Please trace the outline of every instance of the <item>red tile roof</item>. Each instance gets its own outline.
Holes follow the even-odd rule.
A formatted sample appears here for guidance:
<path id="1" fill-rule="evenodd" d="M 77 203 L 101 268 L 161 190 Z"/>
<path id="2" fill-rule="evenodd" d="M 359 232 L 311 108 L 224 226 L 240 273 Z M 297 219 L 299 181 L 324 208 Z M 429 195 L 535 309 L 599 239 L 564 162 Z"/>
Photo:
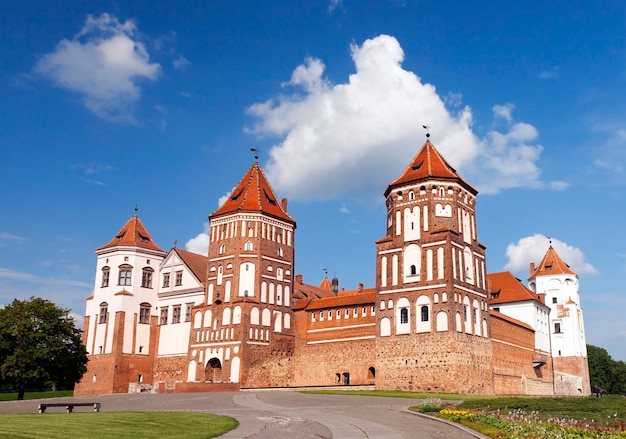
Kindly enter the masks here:
<path id="1" fill-rule="evenodd" d="M 332 285 L 328 277 L 324 277 L 324 278 L 321 283 L 320 282 L 319 288 L 332 291 Z"/>
<path id="2" fill-rule="evenodd" d="M 541 301 L 538 295 L 527 288 L 511 273 L 507 271 L 505 272 L 501 272 L 488 274 L 488 284 L 491 295 L 490 304 L 508 303 L 532 300 Z"/>
<path id="3" fill-rule="evenodd" d="M 473 187 L 463 180 L 453 167 L 448 163 L 428 139 L 412 160 L 401 176 L 392 182 L 385 193 L 386 196 L 392 188 L 397 186 L 434 178 L 459 182 L 474 194 L 478 193 Z"/>
<path id="4" fill-rule="evenodd" d="M 286 199 L 284 200 L 285 206 L 278 200 L 257 161 L 255 161 L 225 202 L 214 212 L 210 216 L 210 218 L 237 212 L 260 212 L 291 223 L 295 224 L 295 220 L 286 213 Z"/>
<path id="5" fill-rule="evenodd" d="M 531 330 L 532 332 L 536 332 L 534 328 L 531 326 L 525 323 L 506 315 L 494 310 L 489 309 L 489 311 L 491 318 L 499 318 L 501 319 L 525 328 Z"/>
<path id="6" fill-rule="evenodd" d="M 207 275 L 208 271 L 208 257 L 195 253 L 176 248 L 172 250 L 175 251 L 200 282 L 204 285 L 206 284 Z"/>
<path id="7" fill-rule="evenodd" d="M 164 250 L 155 244 L 147 230 L 142 223 L 138 216 L 134 214 L 108 244 L 105 245 L 96 249 L 97 251 L 109 248 L 124 246 L 127 247 L 137 247 L 145 249 L 157 251 L 165 253 Z"/>
<path id="8" fill-rule="evenodd" d="M 576 275 L 576 273 L 570 269 L 568 265 L 563 261 L 554 248 L 550 246 L 543 259 L 541 262 L 530 275 L 529 279 L 540 275 L 563 274 L 567 274 Z"/>
<path id="9" fill-rule="evenodd" d="M 343 294 L 340 296 L 320 298 L 313 300 L 306 306 L 306 310 L 314 310 L 350 306 L 373 305 L 376 299 L 376 291 L 373 287 L 359 291 L 357 290 L 352 291 L 353 294 Z"/>

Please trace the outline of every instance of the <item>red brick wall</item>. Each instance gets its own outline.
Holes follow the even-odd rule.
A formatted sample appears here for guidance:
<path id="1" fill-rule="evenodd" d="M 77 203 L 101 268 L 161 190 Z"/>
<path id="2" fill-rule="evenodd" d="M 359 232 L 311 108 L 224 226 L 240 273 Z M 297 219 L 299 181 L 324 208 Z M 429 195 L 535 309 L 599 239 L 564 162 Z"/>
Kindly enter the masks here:
<path id="1" fill-rule="evenodd" d="M 516 395 L 526 394 L 535 395 L 553 395 L 553 383 L 552 360 L 549 354 L 537 352 L 534 347 L 534 331 L 524 326 L 513 323 L 496 315 L 491 315 L 491 326 L 493 353 L 494 393 Z M 546 363 L 534 368 L 533 361 L 542 360 Z"/>

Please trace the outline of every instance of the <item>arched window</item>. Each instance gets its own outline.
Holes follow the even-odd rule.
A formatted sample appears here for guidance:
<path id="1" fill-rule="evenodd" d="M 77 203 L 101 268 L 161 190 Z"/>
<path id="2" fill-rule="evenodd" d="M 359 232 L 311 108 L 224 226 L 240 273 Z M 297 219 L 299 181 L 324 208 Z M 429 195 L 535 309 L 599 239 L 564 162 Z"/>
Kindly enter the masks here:
<path id="1" fill-rule="evenodd" d="M 253 249 L 253 243 L 251 241 L 247 241 L 244 245 L 244 250 L 247 251 L 252 251 Z"/>
<path id="2" fill-rule="evenodd" d="M 415 276 L 417 274 L 417 270 L 415 265 L 411 265 L 410 268 L 410 274 L 411 276 Z"/>
<path id="3" fill-rule="evenodd" d="M 100 305 L 100 310 L 98 322 L 99 324 L 103 324 L 107 322 L 108 314 L 108 303 L 103 301 Z"/>
<path id="4" fill-rule="evenodd" d="M 415 199 L 415 195 L 413 191 L 410 191 L 409 194 L 409 200 L 413 200 Z"/>
<path id="5" fill-rule="evenodd" d="M 139 321 L 140 324 L 149 324 L 150 322 L 150 312 L 151 306 L 149 303 L 145 302 L 140 304 Z"/>
<path id="6" fill-rule="evenodd" d="M 225 252 L 225 244 L 221 244 L 219 248 L 219 254 L 224 254 Z"/>
<path id="7" fill-rule="evenodd" d="M 110 267 L 106 266 L 102 268 L 102 281 L 101 286 L 102 288 L 107 287 L 109 286 L 110 276 Z"/>

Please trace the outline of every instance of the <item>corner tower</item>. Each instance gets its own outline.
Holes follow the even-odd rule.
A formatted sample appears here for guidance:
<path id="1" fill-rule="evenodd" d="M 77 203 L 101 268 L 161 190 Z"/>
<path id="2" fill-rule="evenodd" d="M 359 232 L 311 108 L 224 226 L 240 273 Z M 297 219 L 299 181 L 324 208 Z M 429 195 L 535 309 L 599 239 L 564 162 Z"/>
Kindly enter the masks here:
<path id="1" fill-rule="evenodd" d="M 385 192 L 387 212 L 386 236 L 376 242 L 377 252 L 376 276 L 377 294 L 377 336 L 376 387 L 380 389 L 395 389 L 419 391 L 474 393 L 493 393 L 492 350 L 490 340 L 485 248 L 477 239 L 476 214 L 475 208 L 477 191 L 459 176 L 428 139 L 402 174 L 390 184 Z"/>
<path id="2" fill-rule="evenodd" d="M 563 261 L 551 244 L 541 262 L 535 267 L 534 263 L 530 264 L 529 288 L 536 293 L 545 295 L 545 302 L 550 308 L 550 336 L 553 360 L 555 391 L 556 395 L 591 395 L 583 315 L 579 291 L 579 279 L 577 274 Z"/>
<path id="3" fill-rule="evenodd" d="M 205 305 L 194 310 L 193 326 L 190 337 L 188 381 L 228 382 L 239 383 L 243 387 L 262 387 L 283 385 L 281 378 L 265 376 L 260 365 L 274 356 L 292 356 L 294 348 L 294 335 L 291 299 L 293 288 L 294 242 L 295 221 L 287 214 L 287 199 L 278 200 L 256 160 L 222 206 L 210 215 L 207 287 Z"/>
<path id="4" fill-rule="evenodd" d="M 160 264 L 165 256 L 165 251 L 155 244 L 136 212 L 109 243 L 96 249 L 97 263 L 93 295 L 87 298 L 83 335 L 83 342 L 87 349 L 89 361 L 87 371 L 75 388 L 75 396 L 82 396 L 96 394 L 125 393 L 129 391 L 129 383 L 153 383 L 153 364 L 156 356 L 157 338 L 157 310 L 158 300 L 156 279 Z"/>

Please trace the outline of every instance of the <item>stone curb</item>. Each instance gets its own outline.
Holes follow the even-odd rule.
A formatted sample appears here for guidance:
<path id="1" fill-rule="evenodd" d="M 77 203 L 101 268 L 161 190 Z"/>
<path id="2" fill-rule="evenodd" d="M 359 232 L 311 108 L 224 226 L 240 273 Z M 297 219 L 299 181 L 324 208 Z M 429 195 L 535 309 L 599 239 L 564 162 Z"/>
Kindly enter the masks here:
<path id="1" fill-rule="evenodd" d="M 406 412 L 424 418 L 440 422 L 457 428 L 466 432 L 467 433 L 472 435 L 478 439 L 493 439 L 481 433 L 475 431 L 459 423 L 453 422 L 434 416 L 409 410 L 403 410 Z"/>

